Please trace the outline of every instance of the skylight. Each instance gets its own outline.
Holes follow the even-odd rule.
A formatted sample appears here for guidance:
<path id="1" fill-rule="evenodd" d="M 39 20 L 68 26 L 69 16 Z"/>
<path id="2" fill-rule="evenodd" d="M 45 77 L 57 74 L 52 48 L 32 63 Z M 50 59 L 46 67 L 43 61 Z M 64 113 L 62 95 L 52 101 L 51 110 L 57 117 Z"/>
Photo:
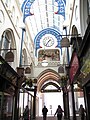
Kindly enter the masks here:
<path id="1" fill-rule="evenodd" d="M 58 2 L 61 2 L 61 4 L 65 2 L 65 0 L 35 0 L 32 4 L 30 10 L 31 13 L 35 15 L 31 15 L 31 16 L 27 18 L 30 20 L 30 29 L 32 38 L 33 40 L 38 33 L 39 32 L 44 29 L 49 28 L 53 28 L 57 29 L 61 34 L 63 29 L 64 16 L 60 14 L 57 14 L 58 8 L 60 3 Z"/>

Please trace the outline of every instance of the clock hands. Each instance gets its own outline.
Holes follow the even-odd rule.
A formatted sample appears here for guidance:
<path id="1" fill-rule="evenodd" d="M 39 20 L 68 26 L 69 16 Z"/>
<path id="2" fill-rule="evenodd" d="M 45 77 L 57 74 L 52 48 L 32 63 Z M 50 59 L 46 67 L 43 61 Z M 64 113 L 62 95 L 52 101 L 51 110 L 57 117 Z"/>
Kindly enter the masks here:
<path id="1" fill-rule="evenodd" d="M 54 42 L 54 39 L 50 36 L 48 36 L 44 38 L 43 41 L 43 45 L 47 47 L 49 47 L 53 46 Z"/>
<path id="2" fill-rule="evenodd" d="M 52 40 L 50 39 L 49 39 L 46 44 L 47 47 L 48 43 Z"/>

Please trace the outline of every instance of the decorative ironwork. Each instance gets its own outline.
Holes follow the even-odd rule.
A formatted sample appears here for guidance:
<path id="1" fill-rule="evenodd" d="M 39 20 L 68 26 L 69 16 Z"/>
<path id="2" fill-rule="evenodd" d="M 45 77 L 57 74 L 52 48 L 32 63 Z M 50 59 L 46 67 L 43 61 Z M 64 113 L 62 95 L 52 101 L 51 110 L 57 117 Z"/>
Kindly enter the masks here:
<path id="1" fill-rule="evenodd" d="M 67 86 L 67 84 L 68 76 L 62 76 L 61 79 L 61 87 Z"/>
<path id="2" fill-rule="evenodd" d="M 23 87 L 28 90 L 31 91 L 33 90 L 33 87 L 37 86 L 37 79 L 35 77 L 34 79 L 30 78 L 26 78 L 25 82 L 22 84 L 22 88 Z"/>

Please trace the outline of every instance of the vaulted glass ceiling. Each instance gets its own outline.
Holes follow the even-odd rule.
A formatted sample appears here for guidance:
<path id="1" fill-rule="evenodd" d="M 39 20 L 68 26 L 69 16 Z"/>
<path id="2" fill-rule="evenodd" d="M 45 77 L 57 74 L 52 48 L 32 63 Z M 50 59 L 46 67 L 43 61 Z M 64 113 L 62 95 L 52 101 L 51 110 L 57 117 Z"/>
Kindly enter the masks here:
<path id="1" fill-rule="evenodd" d="M 63 28 L 63 24 L 65 17 L 65 10 L 66 0 L 25 0 L 31 2 L 29 3 L 30 7 L 30 16 L 26 18 L 29 19 L 30 23 L 29 22 L 30 31 L 32 39 L 36 38 L 35 37 L 38 33 L 39 32 L 44 29 L 49 28 L 53 28 L 57 29 L 62 35 Z"/>

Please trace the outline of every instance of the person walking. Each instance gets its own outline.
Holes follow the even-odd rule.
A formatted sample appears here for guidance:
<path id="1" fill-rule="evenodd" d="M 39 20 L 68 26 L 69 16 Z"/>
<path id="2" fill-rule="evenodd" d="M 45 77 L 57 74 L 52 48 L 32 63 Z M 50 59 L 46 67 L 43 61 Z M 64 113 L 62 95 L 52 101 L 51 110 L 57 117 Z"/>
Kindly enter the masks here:
<path id="1" fill-rule="evenodd" d="M 81 120 L 85 120 L 85 111 L 86 113 L 85 109 L 84 109 L 82 104 L 81 103 L 79 110 L 79 115 Z"/>
<path id="2" fill-rule="evenodd" d="M 57 113 L 57 120 L 62 120 L 62 112 L 64 112 L 59 104 L 58 107 L 54 115 L 54 117 Z"/>
<path id="3" fill-rule="evenodd" d="M 45 105 L 44 106 L 42 110 L 43 118 L 43 120 L 46 120 L 47 116 L 48 109 L 47 109 Z"/>
<path id="4" fill-rule="evenodd" d="M 29 120 L 29 111 L 28 104 L 25 108 L 23 115 L 24 120 Z"/>

